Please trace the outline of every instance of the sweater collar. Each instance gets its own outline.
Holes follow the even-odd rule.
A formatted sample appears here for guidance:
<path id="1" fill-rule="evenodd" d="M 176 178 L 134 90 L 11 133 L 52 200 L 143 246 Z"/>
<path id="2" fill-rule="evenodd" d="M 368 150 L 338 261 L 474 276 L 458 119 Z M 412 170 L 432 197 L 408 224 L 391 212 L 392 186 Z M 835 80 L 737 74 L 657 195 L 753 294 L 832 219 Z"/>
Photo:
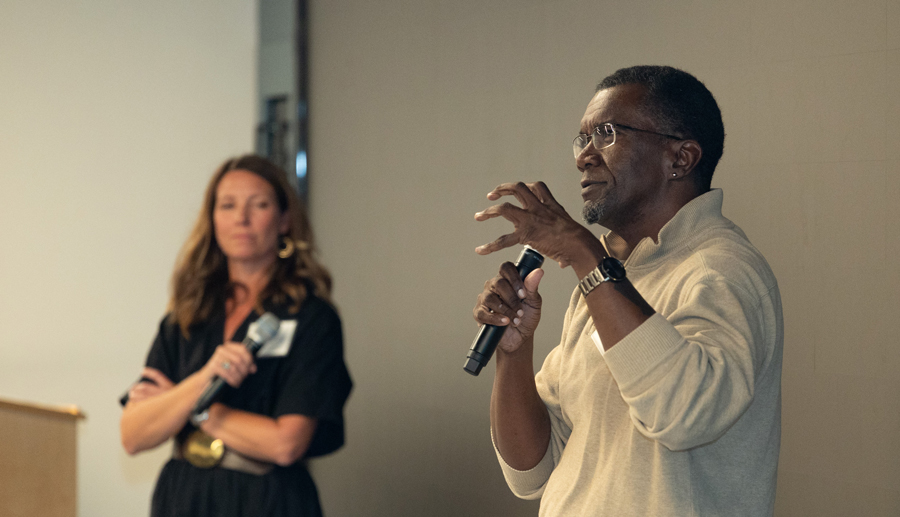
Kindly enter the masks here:
<path id="1" fill-rule="evenodd" d="M 654 242 L 653 238 L 646 237 L 640 241 L 625 262 L 626 266 L 631 267 L 645 265 L 665 256 L 687 244 L 703 229 L 715 226 L 731 225 L 732 223 L 722 215 L 723 191 L 719 189 L 714 189 L 695 198 L 683 206 L 661 229 L 658 236 L 658 242 Z M 624 240 L 614 232 L 609 232 L 600 239 L 612 255 L 621 258 L 621 252 L 624 248 Z"/>

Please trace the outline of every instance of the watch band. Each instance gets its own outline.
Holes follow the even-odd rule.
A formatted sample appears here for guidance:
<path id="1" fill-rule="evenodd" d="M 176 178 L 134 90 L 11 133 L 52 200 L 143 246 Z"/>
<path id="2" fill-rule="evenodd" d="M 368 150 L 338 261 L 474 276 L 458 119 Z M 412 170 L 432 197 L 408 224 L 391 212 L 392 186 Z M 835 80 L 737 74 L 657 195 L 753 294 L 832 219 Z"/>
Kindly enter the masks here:
<path id="1" fill-rule="evenodd" d="M 599 265 L 598 265 L 579 282 L 579 287 L 582 293 L 585 297 L 594 289 L 602 283 L 610 280 L 609 277 L 604 275 L 601 271 Z"/>
<path id="2" fill-rule="evenodd" d="M 619 260 L 612 257 L 606 257 L 590 272 L 578 283 L 579 287 L 582 293 L 585 297 L 598 286 L 606 281 L 619 282 L 625 278 L 625 270 L 622 264 Z"/>

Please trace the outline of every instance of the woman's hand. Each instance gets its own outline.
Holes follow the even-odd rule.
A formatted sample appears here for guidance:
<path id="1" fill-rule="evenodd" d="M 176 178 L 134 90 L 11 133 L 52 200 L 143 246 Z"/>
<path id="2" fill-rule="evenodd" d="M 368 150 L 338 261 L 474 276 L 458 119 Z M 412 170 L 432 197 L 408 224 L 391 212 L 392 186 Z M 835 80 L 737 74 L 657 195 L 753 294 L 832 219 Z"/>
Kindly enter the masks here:
<path id="1" fill-rule="evenodd" d="M 255 373 L 257 369 L 252 356 L 243 344 L 235 342 L 227 342 L 217 347 L 213 355 L 203 368 L 204 374 L 210 379 L 217 375 L 232 387 L 238 388 L 249 374 Z"/>
<path id="2" fill-rule="evenodd" d="M 136 403 L 158 395 L 167 391 L 175 385 L 167 376 L 157 369 L 146 367 L 141 370 L 141 380 L 133 386 L 128 393 L 128 404 Z"/>

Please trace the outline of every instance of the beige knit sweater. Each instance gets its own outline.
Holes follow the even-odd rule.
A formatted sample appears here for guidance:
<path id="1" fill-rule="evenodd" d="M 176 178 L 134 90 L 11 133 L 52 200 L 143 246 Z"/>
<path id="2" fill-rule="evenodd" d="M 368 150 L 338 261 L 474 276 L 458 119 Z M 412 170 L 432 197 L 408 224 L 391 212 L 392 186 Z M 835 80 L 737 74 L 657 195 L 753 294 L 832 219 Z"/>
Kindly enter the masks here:
<path id="1" fill-rule="evenodd" d="M 584 299 L 576 288 L 566 315 L 561 343 L 547 357 L 535 380 L 551 417 L 552 441 L 543 460 L 531 471 L 516 471 L 499 458 L 508 484 L 517 496 L 528 499 L 542 497 L 540 516 L 761 516 L 773 513 L 780 436 L 780 402 L 783 332 L 780 296 L 775 278 L 766 262 L 738 227 L 721 215 L 722 190 L 714 190 L 691 201 L 660 231 L 658 243 L 645 238 L 625 262 L 629 279 L 658 313 L 602 355 L 590 336 L 595 330 Z M 619 243 L 615 235 L 607 235 L 604 242 L 614 255 Z"/>

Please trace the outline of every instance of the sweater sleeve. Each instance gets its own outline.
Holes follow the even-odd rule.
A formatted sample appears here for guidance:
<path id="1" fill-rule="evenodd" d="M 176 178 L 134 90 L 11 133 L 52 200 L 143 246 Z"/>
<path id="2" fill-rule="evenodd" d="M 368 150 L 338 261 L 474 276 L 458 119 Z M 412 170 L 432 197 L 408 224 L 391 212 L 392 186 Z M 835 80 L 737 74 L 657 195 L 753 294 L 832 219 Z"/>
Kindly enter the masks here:
<path id="1" fill-rule="evenodd" d="M 524 499 L 536 499 L 541 496 L 549 478 L 559 461 L 572 430 L 570 422 L 565 418 L 561 406 L 559 394 L 560 364 L 562 349 L 568 338 L 572 318 L 578 297 L 577 288 L 569 305 L 564 321 L 561 343 L 549 353 L 535 379 L 538 393 L 547 408 L 551 427 L 551 435 L 547 450 L 541 461 L 533 468 L 527 471 L 516 470 L 507 464 L 500 454 L 494 441 L 494 448 L 508 485 L 515 496 Z M 493 431 L 491 435 L 493 441 Z"/>
<path id="2" fill-rule="evenodd" d="M 727 431 L 747 409 L 753 400 L 755 383 L 768 361 L 774 341 L 769 323 L 775 318 L 757 294 L 720 276 L 712 276 L 682 294 L 676 308 L 664 317 L 658 312 L 605 353 L 604 358 L 629 408 L 631 419 L 640 433 L 672 450 L 685 450 L 714 441 Z"/>

